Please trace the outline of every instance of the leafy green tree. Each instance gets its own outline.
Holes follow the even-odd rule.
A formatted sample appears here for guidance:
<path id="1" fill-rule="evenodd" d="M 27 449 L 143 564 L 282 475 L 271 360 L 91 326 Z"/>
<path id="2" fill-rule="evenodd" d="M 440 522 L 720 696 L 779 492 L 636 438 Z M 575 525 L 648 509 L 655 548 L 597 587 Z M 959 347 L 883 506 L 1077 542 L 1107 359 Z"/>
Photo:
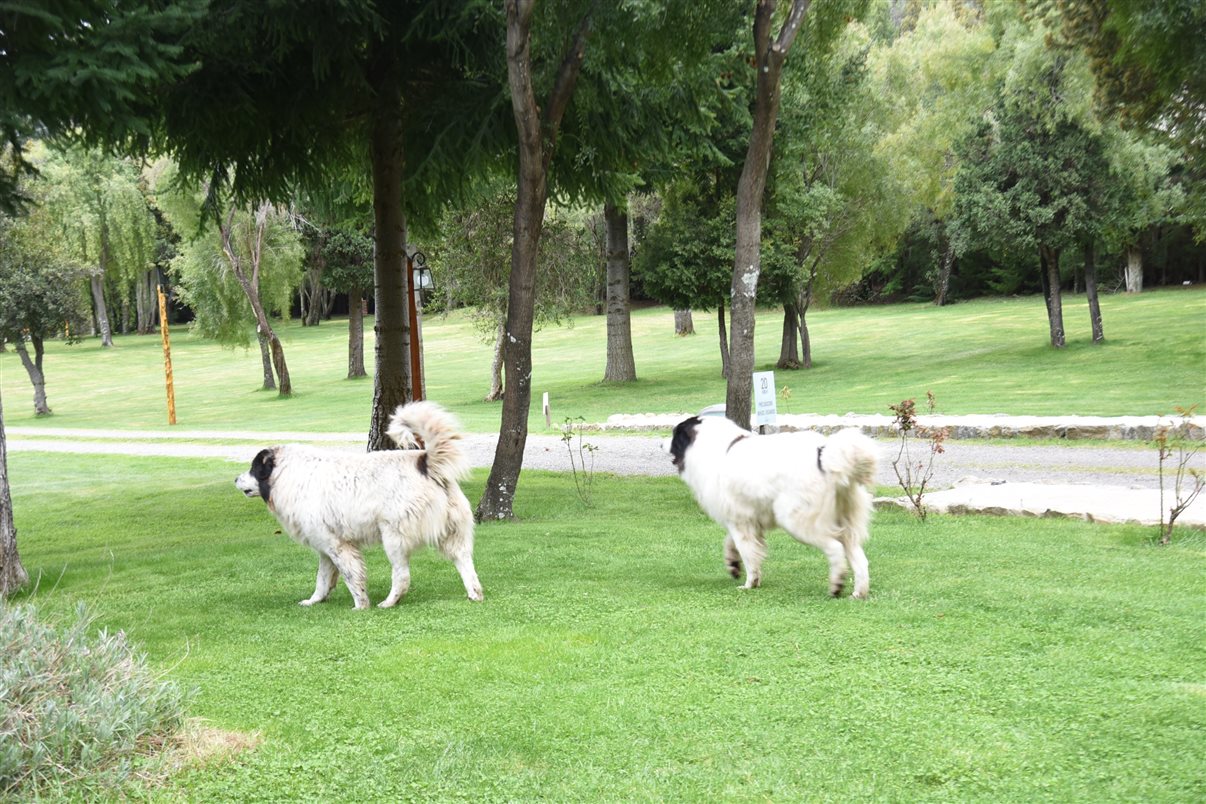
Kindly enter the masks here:
<path id="1" fill-rule="evenodd" d="M 43 0 L 37 3 L 3 3 L 0 12 L 0 212 L 19 210 L 27 198 L 21 189 L 21 180 L 37 172 L 26 156 L 26 141 L 33 137 L 64 137 L 98 145 L 122 140 L 145 142 L 147 111 L 155 101 L 157 88 L 192 69 L 177 45 L 177 39 L 197 19 L 204 0 L 182 0 L 168 4 L 117 2 L 113 0 Z M 17 553 L 6 468 L 3 422 L 0 415 L 0 598 L 7 596 L 27 581 Z"/>
<path id="2" fill-rule="evenodd" d="M 51 248 L 35 223 L 27 220 L 15 222 L 0 217 L 0 337 L 13 344 L 33 386 L 35 414 L 40 416 L 52 414 L 46 398 L 44 365 L 45 340 L 59 335 L 73 341 L 88 317 L 78 288 L 84 270 Z M 26 341 L 34 350 L 31 358 Z"/>
<path id="3" fill-rule="evenodd" d="M 266 202 L 251 208 L 227 205 L 217 220 L 201 219 L 202 193 L 189 191 L 177 183 L 173 165 L 160 164 L 156 182 L 159 189 L 155 201 L 178 231 L 194 233 L 181 241 L 171 267 L 180 299 L 194 310 L 193 330 L 230 348 L 249 346 L 254 331 L 260 347 L 264 371 L 263 389 L 277 389 L 281 396 L 289 396 L 293 390 L 282 343 L 270 324 L 269 315 L 278 310 L 287 317 L 294 294 L 302 278 L 303 246 L 290 214 Z"/>
<path id="4" fill-rule="evenodd" d="M 677 310 L 717 310 L 722 376 L 729 376 L 729 349 L 725 309 L 731 281 L 730 259 L 734 246 L 732 222 L 735 203 L 733 195 L 733 170 L 718 163 L 711 172 L 695 171 L 665 189 L 660 214 L 649 228 L 634 259 L 633 269 L 647 295 Z"/>
<path id="5" fill-rule="evenodd" d="M 430 254 L 446 296 L 445 306 L 465 305 L 480 334 L 494 343 L 489 390 L 484 401 L 497 401 L 504 398 L 503 360 L 507 343 L 504 327 L 507 315 L 507 275 L 510 265 L 507 256 L 513 235 L 515 191 L 499 182 L 484 187 L 474 203 L 447 212 L 440 221 L 440 235 Z M 557 210 L 542 222 L 539 259 L 541 271 L 534 302 L 534 328 L 563 322 L 590 302 L 597 251 L 582 216 L 571 210 Z"/>
<path id="6" fill-rule="evenodd" d="M 1107 138 L 1107 155 L 1111 168 L 1111 177 L 1116 185 L 1111 213 L 1105 221 L 1102 237 L 1109 246 L 1125 254 L 1124 282 L 1127 292 L 1141 292 L 1143 285 L 1143 266 L 1140 238 L 1154 227 L 1177 222 L 1185 201 L 1185 186 L 1173 178 L 1179 159 L 1176 151 L 1164 143 L 1150 141 L 1127 131 L 1113 130 Z"/>
<path id="7" fill-rule="evenodd" d="M 364 361 L 364 342 L 363 323 L 365 308 L 365 289 L 371 286 L 373 279 L 373 242 L 371 237 L 354 229 L 342 227 L 325 230 L 322 235 L 320 250 L 323 264 L 322 277 L 323 285 L 331 291 L 347 294 L 349 307 L 348 362 L 348 380 L 366 376 Z"/>
<path id="8" fill-rule="evenodd" d="M 156 249 L 155 219 L 141 188 L 139 168 L 131 160 L 107 155 L 95 149 L 51 149 L 41 167 L 43 192 L 40 198 L 48 213 L 56 223 L 54 236 L 61 239 L 75 260 L 92 268 L 88 275 L 94 313 L 103 348 L 111 347 L 113 328 L 106 299 L 106 279 L 122 290 L 121 306 L 128 306 L 128 292 L 153 269 Z"/>
<path id="9" fill-rule="evenodd" d="M 1082 246 L 1102 228 L 1109 170 L 1102 135 L 1090 129 L 1066 98 L 1072 94 L 1066 87 L 1076 78 L 1066 73 L 1074 68 L 1059 53 L 1041 52 L 1036 45 L 1041 32 L 1019 45 L 1016 65 L 1019 82 L 1011 93 L 1008 86 L 995 107 L 993 119 L 965 142 L 960 155 L 961 165 L 956 180 L 957 249 L 963 251 L 977 241 L 1006 256 L 1038 255 L 1045 286 L 1051 346 L 1063 349 L 1066 339 L 1062 315 L 1060 253 Z M 1093 316 L 1095 333 L 1099 327 L 1099 314 Z"/>
<path id="10" fill-rule="evenodd" d="M 637 148 L 623 124 L 623 115 L 610 117 L 609 126 L 574 129 L 568 124 L 603 103 L 614 109 L 614 98 L 628 95 L 624 80 L 641 68 L 648 80 L 674 80 L 674 65 L 707 52 L 692 53 L 690 46 L 705 41 L 714 21 L 728 19 L 725 13 L 709 14 L 713 5 L 675 1 L 658 5 L 597 3 L 583 0 L 542 7 L 539 15 L 534 0 L 506 0 L 506 77 L 517 141 L 517 194 L 505 330 L 507 341 L 504 357 L 507 385 L 494 462 L 476 513 L 479 520 L 509 519 L 523 458 L 531 399 L 531 355 L 539 242 L 547 204 L 553 192 L 568 201 L 598 193 L 614 203 L 618 197 L 611 182 L 601 186 L 591 157 L 601 151 L 614 156 L 618 147 Z M 593 89 L 580 103 L 574 101 L 578 84 Z M 580 138 L 562 137 L 564 125 L 583 134 Z M 603 166 L 615 167 L 612 157 L 600 159 Z M 716 3 L 714 9 L 732 10 L 731 4 Z"/>
<path id="11" fill-rule="evenodd" d="M 825 53 L 848 24 L 865 14 L 867 3 L 857 0 L 811 5 L 807 0 L 794 0 L 781 17 L 777 17 L 775 0 L 757 0 L 754 17 L 753 58 L 750 63 L 754 68 L 751 134 L 736 192 L 736 243 L 731 282 L 732 314 L 730 353 L 731 363 L 726 392 L 726 415 L 733 421 L 747 427 L 750 418 L 752 387 L 749 379 L 755 363 L 754 344 L 754 306 L 762 267 L 763 211 L 777 118 L 782 96 L 781 82 L 788 53 L 798 35 L 804 32 L 805 47 L 811 52 Z"/>
<path id="12" fill-rule="evenodd" d="M 736 226 L 735 251 L 731 280 L 731 319 L 730 367 L 726 393 L 726 417 L 744 427 L 750 426 L 752 384 L 750 380 L 755 361 L 754 349 L 755 299 L 761 266 L 762 208 L 780 99 L 780 81 L 786 58 L 803 24 L 810 5 L 808 0 L 793 0 L 776 32 L 776 0 L 756 0 L 753 28 L 753 67 L 755 72 L 751 132 L 742 171 L 737 185 L 735 210 Z"/>
<path id="13" fill-rule="evenodd" d="M 997 81 L 996 43 L 981 8 L 964 0 L 946 0 L 912 7 L 909 22 L 899 34 L 875 46 L 870 55 L 870 68 L 879 103 L 888 118 L 877 152 L 890 162 L 907 200 L 917 205 L 935 239 L 935 260 L 927 272 L 937 305 L 946 303 L 956 256 L 947 221 L 954 203 L 954 178 L 959 165 L 956 145 L 973 133 L 983 110 L 991 106 Z"/>
<path id="14" fill-rule="evenodd" d="M 313 192 L 349 183 L 374 202 L 376 371 L 368 440 L 370 449 L 393 448 L 385 431 L 394 408 L 412 398 L 409 357 L 411 326 L 407 305 L 408 276 L 404 266 L 408 219 L 432 222 L 442 204 L 459 196 L 468 179 L 493 162 L 510 137 L 502 81 L 503 29 L 498 8 L 472 0 L 399 0 L 275 4 L 269 9 L 252 0 L 215 0 L 206 5 L 204 17 L 181 40 L 182 54 L 196 65 L 187 76 L 164 87 L 153 141 L 177 159 L 185 176 L 204 180 L 215 196 L 227 188 L 243 205 L 266 199 L 285 204 L 299 187 Z"/>
<path id="15" fill-rule="evenodd" d="M 1126 125 L 1141 128 L 1164 140 L 1171 140 L 1192 155 L 1191 161 L 1200 167 L 1206 156 L 1203 115 L 1206 104 L 1206 6 L 1196 0 L 1055 0 L 1062 22 L 1061 34 L 1087 52 L 1095 79 L 1095 96 L 1100 108 L 1109 113 L 1117 113 Z M 1042 4 L 1033 3 L 1041 12 Z"/>
<path id="16" fill-rule="evenodd" d="M 97 145 L 119 142 L 145 143 L 149 128 L 147 122 L 161 86 L 187 73 L 192 67 L 182 55 L 178 40 L 197 20 L 204 0 L 182 0 L 170 3 L 111 0 L 41 0 L 37 3 L 4 3 L 0 8 L 0 139 L 4 144 L 0 174 L 0 211 L 13 212 L 26 198 L 20 190 L 20 177 L 36 174 L 36 165 L 28 159 L 26 144 L 29 139 L 51 137 Z"/>
<path id="17" fill-rule="evenodd" d="M 811 367 L 812 351 L 806 316 L 810 307 L 836 290 L 857 281 L 880 254 L 893 246 L 915 209 L 915 199 L 883 144 L 892 117 L 885 114 L 876 83 L 870 80 L 866 63 L 870 44 L 869 32 L 862 24 L 850 24 L 827 46 L 810 47 L 808 30 L 798 69 L 785 76 L 778 140 L 769 187 L 763 236 L 764 281 L 758 291 L 778 298 L 784 305 L 785 315 L 779 367 Z M 801 350 L 794 349 L 797 334 Z"/>

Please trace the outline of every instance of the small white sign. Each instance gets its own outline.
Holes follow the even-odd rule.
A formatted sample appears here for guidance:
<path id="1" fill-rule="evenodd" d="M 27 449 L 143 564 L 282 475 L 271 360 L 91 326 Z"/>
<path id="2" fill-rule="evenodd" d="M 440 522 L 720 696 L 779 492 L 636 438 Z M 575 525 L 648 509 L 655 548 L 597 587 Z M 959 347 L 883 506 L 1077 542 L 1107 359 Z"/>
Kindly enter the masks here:
<path id="1" fill-rule="evenodd" d="M 753 372 L 754 404 L 754 426 L 775 425 L 777 421 L 777 408 L 775 383 L 773 371 Z"/>

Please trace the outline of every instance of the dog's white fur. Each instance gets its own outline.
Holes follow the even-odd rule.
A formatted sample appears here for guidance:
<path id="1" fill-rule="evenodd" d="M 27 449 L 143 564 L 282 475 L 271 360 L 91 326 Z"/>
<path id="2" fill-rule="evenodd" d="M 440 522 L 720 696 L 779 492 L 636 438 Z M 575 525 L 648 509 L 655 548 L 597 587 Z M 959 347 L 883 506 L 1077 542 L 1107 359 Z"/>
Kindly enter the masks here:
<path id="1" fill-rule="evenodd" d="M 261 452 L 252 468 L 236 479 L 236 485 L 247 497 L 264 496 L 270 510 L 293 539 L 314 549 L 320 555 L 314 594 L 300 604 L 308 606 L 326 599 L 341 574 L 358 610 L 370 606 L 361 547 L 381 542 L 393 569 L 389 596 L 378 604 L 384 608 L 395 605 L 410 586 L 409 555 L 423 545 L 436 547 L 455 564 L 470 600 L 481 601 L 484 595 L 473 562 L 474 521 L 470 505 L 458 483 L 468 471 L 455 418 L 432 402 L 418 402 L 399 407 L 391 419 L 387 433 L 403 450 L 343 455 L 296 444 L 280 446 Z"/>
<path id="2" fill-rule="evenodd" d="M 732 576 L 739 577 L 744 562 L 747 588 L 759 587 L 767 547 L 764 533 L 778 525 L 799 541 L 819 548 L 829 560 L 829 593 L 837 597 L 842 591 L 847 561 L 854 576 L 853 598 L 866 598 L 869 593 L 869 568 L 863 545 L 867 538 L 873 498 L 868 488 L 874 480 L 879 450 L 873 441 L 855 429 L 842 430 L 827 438 L 814 432 L 794 432 L 758 436 L 722 417 L 691 418 L 676 426 L 674 439 L 667 445 L 683 478 L 706 513 L 727 529 L 723 553 Z"/>

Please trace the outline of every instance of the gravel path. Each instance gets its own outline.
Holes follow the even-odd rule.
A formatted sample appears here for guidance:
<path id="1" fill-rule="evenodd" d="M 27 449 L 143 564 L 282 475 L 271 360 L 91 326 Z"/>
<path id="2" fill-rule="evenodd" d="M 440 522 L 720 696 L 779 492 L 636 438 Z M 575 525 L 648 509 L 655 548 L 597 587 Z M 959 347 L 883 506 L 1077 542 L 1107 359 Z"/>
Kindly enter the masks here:
<path id="1" fill-rule="evenodd" d="M 947 442 L 945 453 L 936 458 L 933 488 L 945 488 L 970 477 L 987 482 L 992 481 L 1106 485 L 1133 488 L 1158 488 L 1156 451 L 1140 447 L 987 444 L 971 440 Z M 319 442 L 332 449 L 363 450 L 363 436 L 349 434 L 316 435 L 299 433 L 259 434 L 253 433 L 169 432 L 143 433 L 135 440 L 128 434 L 54 430 L 55 438 L 42 437 L 47 431 L 34 428 L 10 428 L 7 447 L 11 452 L 38 451 L 71 453 L 216 458 L 240 462 L 249 461 L 262 446 L 289 441 Z M 661 437 L 588 433 L 584 441 L 597 447 L 593 454 L 595 471 L 625 475 L 674 475 L 670 459 L 661 449 Z M 563 471 L 570 470 L 570 454 L 559 436 L 529 434 L 524 468 Z M 496 435 L 470 434 L 464 439 L 473 467 L 489 467 L 493 460 Z M 896 442 L 879 438 L 882 454 L 879 483 L 894 486 L 896 482 L 890 462 L 896 453 Z M 223 442 L 253 439 L 257 442 L 239 445 Z M 1206 471 L 1206 454 L 1201 454 L 1198 467 Z M 180 437 L 212 443 L 181 443 Z"/>

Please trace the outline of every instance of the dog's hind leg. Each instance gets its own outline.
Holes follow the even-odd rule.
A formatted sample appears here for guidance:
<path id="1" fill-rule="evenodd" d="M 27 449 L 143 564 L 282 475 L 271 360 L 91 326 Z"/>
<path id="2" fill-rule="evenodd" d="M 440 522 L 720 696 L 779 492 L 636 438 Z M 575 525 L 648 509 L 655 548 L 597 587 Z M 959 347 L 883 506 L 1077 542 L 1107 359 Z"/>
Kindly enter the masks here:
<path id="1" fill-rule="evenodd" d="M 336 566 L 327 555 L 319 552 L 319 561 L 315 589 L 313 594 L 310 598 L 300 601 L 299 605 L 309 606 L 326 600 L 338 579 L 338 570 Z"/>
<path id="2" fill-rule="evenodd" d="M 869 594 L 869 570 L 867 557 L 861 545 L 850 534 L 846 534 L 845 552 L 850 564 L 854 581 L 854 587 L 851 597 L 858 599 L 866 599 Z"/>
<path id="3" fill-rule="evenodd" d="M 729 533 L 729 537 L 732 541 L 745 567 L 746 581 L 742 588 L 750 589 L 760 586 L 761 578 L 761 565 L 767 554 L 767 547 L 764 537 L 759 531 L 752 529 L 748 532 L 732 528 Z"/>
<path id="4" fill-rule="evenodd" d="M 474 566 L 471 549 L 451 557 L 462 579 L 468 598 L 473 601 L 480 602 L 484 600 L 484 594 Z"/>
<path id="5" fill-rule="evenodd" d="M 410 553 L 406 552 L 406 545 L 396 535 L 382 534 L 381 546 L 385 548 L 386 557 L 390 560 L 390 596 L 376 605 L 383 609 L 387 609 L 398 602 L 410 587 Z"/>
<path id="6" fill-rule="evenodd" d="M 732 534 L 730 533 L 726 535 L 724 546 L 724 555 L 725 565 L 730 575 L 735 579 L 740 578 L 742 567 L 741 558 L 734 541 Z"/>
<path id="7" fill-rule="evenodd" d="M 834 597 L 839 597 L 843 591 L 846 568 L 846 550 L 843 544 L 816 521 L 817 517 L 809 515 L 799 508 L 789 509 L 776 507 L 776 518 L 780 525 L 797 541 L 814 546 L 824 553 L 829 563 L 829 594 Z"/>
<path id="8" fill-rule="evenodd" d="M 356 546 L 344 543 L 336 547 L 330 557 L 342 576 L 347 587 L 353 598 L 355 609 L 368 609 L 370 602 L 366 590 L 366 570 L 362 554 Z"/>

